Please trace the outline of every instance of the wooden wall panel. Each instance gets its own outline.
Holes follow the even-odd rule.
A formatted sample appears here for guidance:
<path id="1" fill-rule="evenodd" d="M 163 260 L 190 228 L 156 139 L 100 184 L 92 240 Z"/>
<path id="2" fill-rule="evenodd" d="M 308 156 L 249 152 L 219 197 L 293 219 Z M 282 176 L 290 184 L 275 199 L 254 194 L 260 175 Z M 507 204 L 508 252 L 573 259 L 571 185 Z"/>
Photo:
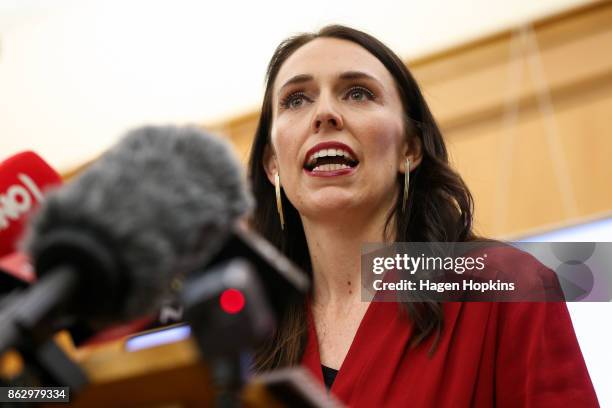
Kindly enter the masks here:
<path id="1" fill-rule="evenodd" d="M 555 114 L 559 139 L 566 160 L 568 181 L 572 190 L 576 208 L 565 208 L 562 199 L 559 180 L 555 170 L 542 118 L 538 111 L 525 112 L 517 124 L 511 129 L 504 129 L 502 122 L 489 121 L 478 126 L 465 127 L 454 132 L 449 144 L 453 163 L 470 187 L 476 201 L 477 226 L 481 232 L 494 235 L 513 235 L 541 225 L 553 224 L 565 220 L 569 221 L 612 210 L 612 162 L 612 136 L 610 131 L 612 106 L 612 85 L 605 96 L 591 95 L 592 99 L 583 94 L 575 100 L 572 106 L 562 106 Z M 504 139 L 510 131 L 513 150 L 510 158 Z"/>

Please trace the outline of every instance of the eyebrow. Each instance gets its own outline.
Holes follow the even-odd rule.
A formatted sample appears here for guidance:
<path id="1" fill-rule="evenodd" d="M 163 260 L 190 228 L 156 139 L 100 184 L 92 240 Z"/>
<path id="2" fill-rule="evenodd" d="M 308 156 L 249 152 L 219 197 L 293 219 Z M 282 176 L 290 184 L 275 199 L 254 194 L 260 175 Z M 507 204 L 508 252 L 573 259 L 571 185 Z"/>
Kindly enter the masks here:
<path id="1" fill-rule="evenodd" d="M 380 81 L 368 74 L 360 71 L 346 71 L 339 75 L 338 79 L 345 80 L 366 79 L 371 80 L 381 85 Z M 299 84 L 311 81 L 315 78 L 311 75 L 305 74 L 301 74 L 293 77 L 284 83 L 279 90 L 279 93 L 285 88 L 290 85 Z"/>
<path id="2" fill-rule="evenodd" d="M 312 75 L 302 74 L 293 77 L 283 84 L 279 90 L 279 92 L 281 91 L 288 86 L 302 83 L 311 81 L 315 78 Z"/>
<path id="3" fill-rule="evenodd" d="M 342 73 L 339 77 L 339 78 L 344 80 L 363 79 L 368 79 L 376 82 L 380 82 L 377 79 L 370 75 L 360 71 L 349 71 Z"/>

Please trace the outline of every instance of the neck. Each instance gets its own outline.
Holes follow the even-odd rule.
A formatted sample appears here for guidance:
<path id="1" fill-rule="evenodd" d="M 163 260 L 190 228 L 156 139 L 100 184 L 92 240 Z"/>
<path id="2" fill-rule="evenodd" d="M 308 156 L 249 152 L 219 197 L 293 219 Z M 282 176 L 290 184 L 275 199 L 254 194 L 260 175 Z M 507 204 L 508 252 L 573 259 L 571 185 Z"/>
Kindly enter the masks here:
<path id="1" fill-rule="evenodd" d="M 389 241 L 384 232 L 388 211 L 379 211 L 368 216 L 352 217 L 343 217 L 345 222 L 339 222 L 338 218 L 322 220 L 302 217 L 302 221 L 311 259 L 313 276 L 313 303 L 319 306 L 346 307 L 361 302 L 361 248 L 364 243 Z M 395 233 L 394 223 L 392 219 L 387 236 L 394 237 Z"/>

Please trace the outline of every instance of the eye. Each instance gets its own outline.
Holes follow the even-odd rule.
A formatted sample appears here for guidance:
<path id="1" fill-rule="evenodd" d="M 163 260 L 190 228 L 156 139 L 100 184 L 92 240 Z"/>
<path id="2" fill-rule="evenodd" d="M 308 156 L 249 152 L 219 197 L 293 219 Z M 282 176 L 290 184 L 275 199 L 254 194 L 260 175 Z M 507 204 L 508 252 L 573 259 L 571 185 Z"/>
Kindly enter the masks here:
<path id="1" fill-rule="evenodd" d="M 303 92 L 295 92 L 282 99 L 280 103 L 283 108 L 288 109 L 297 109 L 303 105 L 310 100 Z"/>
<path id="2" fill-rule="evenodd" d="M 349 89 L 345 95 L 345 99 L 359 102 L 367 100 L 374 100 L 375 96 L 373 92 L 364 87 L 360 86 L 354 86 Z"/>

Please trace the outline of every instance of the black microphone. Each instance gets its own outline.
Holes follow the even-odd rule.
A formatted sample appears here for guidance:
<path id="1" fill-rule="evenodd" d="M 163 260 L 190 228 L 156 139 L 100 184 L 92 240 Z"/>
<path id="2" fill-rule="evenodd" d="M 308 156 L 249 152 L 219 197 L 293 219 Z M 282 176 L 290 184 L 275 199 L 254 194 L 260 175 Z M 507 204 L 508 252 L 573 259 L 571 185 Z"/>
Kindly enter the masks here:
<path id="1" fill-rule="evenodd" d="M 59 320 L 63 323 L 85 321 L 97 330 L 110 324 L 138 317 L 158 309 L 173 280 L 204 264 L 220 250 L 236 220 L 252 207 L 252 199 L 245 188 L 240 168 L 227 143 L 194 128 L 160 127 L 146 127 L 132 131 L 73 181 L 48 195 L 29 227 L 25 247 L 30 253 L 40 280 L 18 299 L 0 312 L 0 353 L 14 345 L 25 335 L 44 336 L 53 331 Z M 42 333 L 27 333 L 31 329 Z"/>

